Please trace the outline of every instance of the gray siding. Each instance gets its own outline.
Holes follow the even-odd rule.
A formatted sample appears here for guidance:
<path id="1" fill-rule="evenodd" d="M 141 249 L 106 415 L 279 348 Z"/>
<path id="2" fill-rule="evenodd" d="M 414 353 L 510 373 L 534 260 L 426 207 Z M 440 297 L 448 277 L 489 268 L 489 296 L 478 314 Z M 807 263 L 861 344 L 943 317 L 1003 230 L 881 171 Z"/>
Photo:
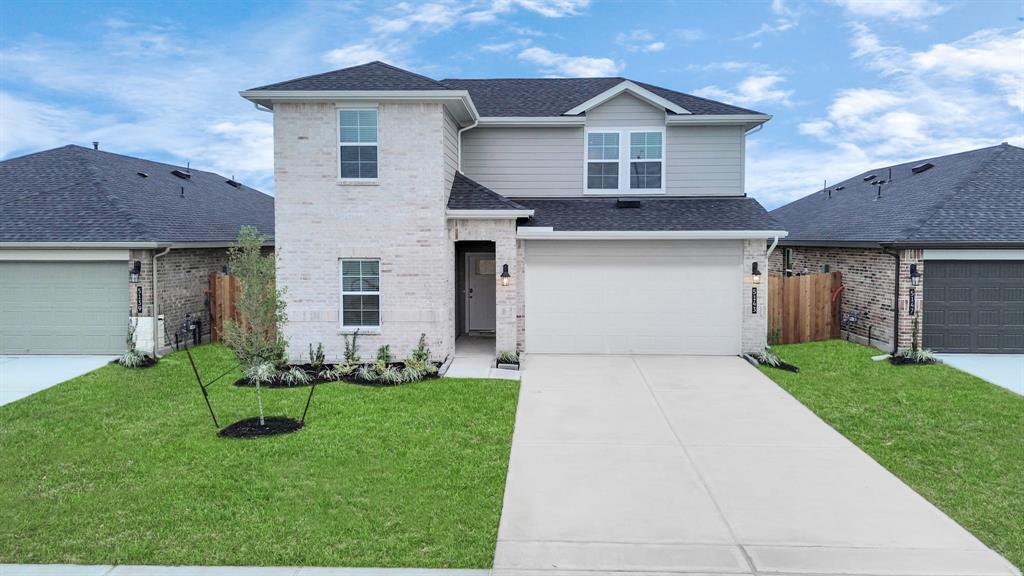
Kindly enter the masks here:
<path id="1" fill-rule="evenodd" d="M 444 193 L 446 202 L 451 189 L 455 173 L 458 169 L 458 127 L 452 116 L 444 109 L 443 116 L 443 128 L 442 133 L 444 157 Z"/>
<path id="2" fill-rule="evenodd" d="M 463 133 L 463 170 L 467 176 L 505 196 L 583 196 L 584 129 L 580 128 L 545 128 L 476 128 Z M 744 191 L 745 136 L 743 128 L 738 126 L 675 126 L 666 128 L 666 195 L 693 196 L 741 195 Z M 591 111 L 587 119 L 587 128 L 602 127 L 624 128 L 650 126 L 664 126 L 665 116 L 663 112 L 628 94 L 623 94 Z"/>
<path id="3" fill-rule="evenodd" d="M 476 128 L 463 133 L 463 172 L 469 177 L 499 193 L 508 196 L 560 196 L 581 195 L 583 184 L 583 128 Z"/>
<path id="4" fill-rule="evenodd" d="M 665 126 L 665 110 L 657 108 L 627 93 L 624 93 L 587 112 L 587 127 L 628 127 L 651 126 Z"/>
<path id="5" fill-rule="evenodd" d="M 743 128 L 738 126 L 676 126 L 667 129 L 666 140 L 666 190 L 668 195 L 742 195 L 744 191 L 744 144 L 745 136 Z"/>

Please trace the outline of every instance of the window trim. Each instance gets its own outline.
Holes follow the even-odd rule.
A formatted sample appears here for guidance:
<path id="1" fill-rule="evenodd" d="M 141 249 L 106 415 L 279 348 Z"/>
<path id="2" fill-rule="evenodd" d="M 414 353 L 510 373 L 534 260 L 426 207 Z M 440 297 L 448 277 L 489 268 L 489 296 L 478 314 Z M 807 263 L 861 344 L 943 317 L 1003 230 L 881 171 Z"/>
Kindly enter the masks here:
<path id="1" fill-rule="evenodd" d="M 382 325 L 381 272 L 381 259 L 373 257 L 346 257 L 338 259 L 339 266 L 338 270 L 339 286 L 339 326 L 341 331 L 347 333 L 351 333 L 357 330 L 368 332 L 375 332 L 380 330 Z M 344 285 L 344 264 L 346 261 L 350 262 L 355 261 L 359 262 L 370 261 L 376 262 L 378 266 L 378 289 L 375 291 L 346 291 Z M 350 325 L 346 325 L 344 319 L 345 313 L 344 296 L 372 296 L 374 295 L 378 297 L 378 323 L 375 325 L 364 325 L 358 326 Z"/>
<path id="2" fill-rule="evenodd" d="M 380 128 L 381 117 L 378 105 L 360 104 L 352 105 L 336 105 L 336 153 L 337 181 L 342 184 L 375 184 L 379 182 L 380 172 Z M 341 168 L 341 150 L 342 146 L 374 146 L 377 150 L 377 177 L 371 178 L 360 178 L 342 177 Z M 373 143 L 364 142 L 346 143 L 341 142 L 341 112 L 371 112 L 376 113 L 376 137 Z"/>
<path id="3" fill-rule="evenodd" d="M 640 195 L 658 195 L 666 193 L 667 139 L 667 132 L 665 126 L 633 127 L 595 127 L 587 127 L 584 131 L 583 145 L 584 149 L 583 178 L 583 195 L 607 196 Z M 655 132 L 660 133 L 662 138 L 661 153 L 661 188 L 630 188 L 630 168 L 633 161 L 630 157 L 630 142 L 632 134 Z M 589 156 L 589 137 L 590 133 L 619 133 L 619 185 L 617 189 L 589 189 L 588 184 L 588 172 L 589 165 L 592 161 Z M 654 161 L 644 159 L 636 162 Z M 608 161 L 596 159 L 592 162 Z"/>

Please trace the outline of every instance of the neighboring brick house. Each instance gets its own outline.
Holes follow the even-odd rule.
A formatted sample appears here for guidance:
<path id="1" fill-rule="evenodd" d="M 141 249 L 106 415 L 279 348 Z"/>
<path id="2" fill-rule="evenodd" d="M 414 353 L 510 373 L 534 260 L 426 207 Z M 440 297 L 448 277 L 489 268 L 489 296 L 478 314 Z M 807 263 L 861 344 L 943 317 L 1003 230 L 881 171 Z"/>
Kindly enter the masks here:
<path id="1" fill-rule="evenodd" d="M 842 316 L 859 315 L 860 321 L 848 328 L 853 338 L 886 349 L 911 347 L 914 319 L 918 321 L 919 343 L 939 353 L 1024 353 L 1024 149 L 1004 144 L 992 147 L 870 170 L 775 210 L 771 213 L 790 233 L 770 259 L 769 268 L 773 274 L 836 271 L 843 273 Z"/>
<path id="2" fill-rule="evenodd" d="M 744 195 L 745 134 L 770 119 L 768 115 L 621 78 L 478 80 L 435 80 L 378 62 L 246 90 L 241 95 L 274 114 L 277 279 L 286 292 L 289 321 L 285 329 L 293 359 L 301 359 L 309 344 L 323 343 L 330 359 L 340 357 L 346 336 L 359 330 L 364 355 L 383 343 L 403 355 L 424 333 L 439 359 L 452 354 L 459 336 L 491 336 L 497 351 L 595 353 L 733 354 L 763 350 L 766 340 L 766 289 L 758 290 L 769 244 L 785 234 L 756 201 Z"/>
<path id="3" fill-rule="evenodd" d="M 138 348 L 150 352 L 171 343 L 171 336 L 189 313 L 202 321 L 204 335 L 209 333 L 207 291 L 209 275 L 227 265 L 227 248 L 236 239 L 241 225 L 252 225 L 268 236 L 273 236 L 273 197 L 217 174 L 71 145 L 0 162 L 0 347 L 0 354 L 117 354 L 124 350 L 129 314 L 136 319 Z"/>

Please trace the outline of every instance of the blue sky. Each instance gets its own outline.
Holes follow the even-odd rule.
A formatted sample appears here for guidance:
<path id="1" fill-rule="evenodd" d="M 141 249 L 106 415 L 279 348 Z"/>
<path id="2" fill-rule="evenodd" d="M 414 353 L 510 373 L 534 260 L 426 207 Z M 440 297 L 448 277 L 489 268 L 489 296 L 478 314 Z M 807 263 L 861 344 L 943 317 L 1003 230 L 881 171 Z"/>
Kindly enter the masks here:
<path id="1" fill-rule="evenodd" d="M 816 190 L 825 178 L 835 182 L 877 165 L 1008 142 L 1024 146 L 1024 9 L 1018 1 L 950 0 L 767 0 L 763 2 L 607 2 L 579 0 L 480 0 L 469 2 L 24 2 L 8 0 L 0 6 L 0 157 L 4 158 L 67 144 L 100 141 L 102 149 L 214 170 L 273 192 L 272 118 L 236 95 L 241 89 L 378 59 L 433 77 L 623 76 L 771 113 L 775 118 L 748 140 L 747 191 L 770 208 Z"/>

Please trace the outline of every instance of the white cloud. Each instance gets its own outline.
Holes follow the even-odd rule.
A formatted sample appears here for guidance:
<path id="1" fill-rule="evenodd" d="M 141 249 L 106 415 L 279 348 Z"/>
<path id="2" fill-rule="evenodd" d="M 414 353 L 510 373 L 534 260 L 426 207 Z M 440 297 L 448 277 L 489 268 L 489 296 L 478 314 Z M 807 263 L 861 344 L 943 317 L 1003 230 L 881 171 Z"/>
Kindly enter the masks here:
<path id="1" fill-rule="evenodd" d="M 530 44 L 531 40 L 527 38 L 523 39 L 493 44 L 484 44 L 479 46 L 480 50 L 485 52 L 502 53 L 510 52 L 514 50 L 524 48 Z"/>
<path id="2" fill-rule="evenodd" d="M 1018 109 L 1024 112 L 1024 30 L 1011 34 L 1004 34 L 997 30 L 983 30 L 954 43 L 934 45 L 928 50 L 911 54 L 911 60 L 918 70 L 960 80 L 967 80 L 975 78 L 987 78 L 1001 90 L 1007 102 Z"/>
<path id="3" fill-rule="evenodd" d="M 947 8 L 931 0 L 831 0 L 831 2 L 844 8 L 847 13 L 854 16 L 872 18 L 882 18 L 894 20 L 909 20 L 925 18 L 937 15 L 947 10 Z"/>
<path id="4" fill-rule="evenodd" d="M 775 73 L 762 73 L 749 76 L 742 80 L 734 90 L 723 89 L 715 85 L 706 86 L 693 92 L 696 95 L 722 101 L 731 104 L 745 106 L 759 104 L 777 104 L 788 106 L 792 104 L 790 98 L 795 91 L 783 89 L 778 86 L 786 80 L 782 75 Z"/>
<path id="5" fill-rule="evenodd" d="M 621 71 L 622 67 L 613 60 L 608 58 L 600 58 L 585 56 L 570 56 L 565 54 L 553 52 L 541 47 L 531 47 L 520 52 L 518 56 L 521 60 L 537 64 L 541 69 L 543 73 L 554 76 L 583 77 L 591 77 L 614 76 Z"/>
<path id="6" fill-rule="evenodd" d="M 589 5 L 589 0 L 493 0 L 486 8 L 467 11 L 465 15 L 468 22 L 479 23 L 493 22 L 498 16 L 512 12 L 518 8 L 550 18 L 558 18 L 577 15 Z"/>
<path id="7" fill-rule="evenodd" d="M 821 138 L 827 136 L 831 131 L 834 125 L 829 120 L 817 120 L 815 121 L 803 122 L 798 125 L 798 131 L 802 134 L 809 135 Z"/>
<path id="8" fill-rule="evenodd" d="M 628 33 L 620 32 L 616 37 L 616 42 L 624 47 L 631 52 L 645 52 L 649 53 L 662 51 L 666 48 L 666 44 L 662 41 L 657 41 L 653 34 L 646 30 L 638 29 Z"/>
<path id="9" fill-rule="evenodd" d="M 334 49 L 327 52 L 323 56 L 323 60 L 328 63 L 338 67 L 343 68 L 379 60 L 382 61 L 389 61 L 393 60 L 392 55 L 378 46 L 367 43 L 356 43 Z"/>
<path id="10" fill-rule="evenodd" d="M 368 19 L 374 32 L 385 34 L 402 33 L 416 26 L 435 32 L 443 31 L 455 25 L 462 13 L 462 9 L 456 4 L 447 2 L 441 3 L 411 4 L 407 2 L 401 2 L 391 7 L 391 16 L 372 16 Z"/>
<path id="11" fill-rule="evenodd" d="M 673 31 L 674 36 L 683 42 L 690 43 L 696 42 L 704 39 L 707 35 L 703 30 L 696 28 L 681 28 Z"/>

